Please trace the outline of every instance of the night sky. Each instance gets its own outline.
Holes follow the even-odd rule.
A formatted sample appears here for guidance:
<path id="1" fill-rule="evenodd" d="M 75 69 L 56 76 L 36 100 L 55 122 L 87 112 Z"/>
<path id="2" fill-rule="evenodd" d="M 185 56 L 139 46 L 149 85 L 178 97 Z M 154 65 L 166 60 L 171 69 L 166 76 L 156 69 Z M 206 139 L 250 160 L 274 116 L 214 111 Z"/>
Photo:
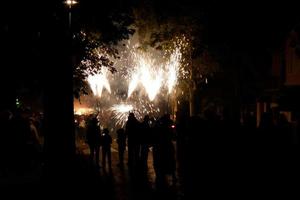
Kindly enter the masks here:
<path id="1" fill-rule="evenodd" d="M 187 93 L 181 92 L 182 100 L 174 112 L 184 117 L 193 116 L 182 120 L 178 130 L 182 132 L 176 136 L 182 148 L 177 148 L 181 158 L 185 192 L 193 197 L 193 192 L 199 196 L 208 191 L 210 196 L 215 193 L 224 195 L 222 188 L 236 195 L 240 191 L 248 195 L 266 189 L 266 185 L 282 185 L 290 182 L 287 178 L 295 178 L 295 174 L 299 172 L 299 165 L 295 165 L 299 158 L 298 149 L 285 149 L 285 144 L 291 144 L 293 131 L 295 144 L 299 144 L 299 99 L 286 95 L 286 105 L 291 105 L 288 111 L 298 113 L 297 123 L 293 123 L 294 129 L 282 125 L 281 130 L 271 126 L 272 120 L 270 113 L 266 113 L 266 126 L 256 133 L 255 128 L 259 115 L 267 111 L 267 101 L 259 101 L 266 95 L 269 104 L 282 94 L 271 95 L 267 94 L 267 89 L 279 91 L 284 86 L 284 80 L 280 80 L 285 74 L 272 77 L 272 60 L 275 52 L 279 53 L 277 65 L 284 70 L 284 43 L 288 35 L 300 21 L 299 5 L 288 1 L 275 1 L 270 2 L 252 1 L 182 0 L 80 0 L 72 11 L 72 30 L 68 25 L 68 9 L 62 0 L 4 0 L 0 4 L 0 111 L 13 110 L 18 117 L 18 112 L 27 110 L 19 109 L 19 98 L 24 94 L 30 96 L 32 105 L 38 97 L 42 106 L 36 110 L 43 113 L 42 129 L 45 140 L 43 154 L 46 159 L 37 156 L 43 166 L 46 182 L 53 180 L 56 182 L 47 189 L 53 194 L 53 186 L 62 184 L 62 189 L 66 189 L 65 180 L 80 187 L 89 183 L 89 177 L 96 182 L 103 183 L 93 176 L 96 168 L 89 173 L 83 173 L 81 178 L 86 182 L 72 182 L 79 177 L 77 167 L 85 171 L 85 165 L 74 165 L 75 146 L 74 119 L 74 64 L 81 49 L 73 39 L 82 28 L 100 31 L 104 39 L 119 39 L 120 35 L 109 20 L 111 16 L 117 17 L 122 12 L 130 11 L 132 6 L 139 7 L 151 3 L 156 14 L 162 18 L 172 16 L 179 18 L 192 15 L 203 29 L 202 35 L 206 48 L 203 52 L 207 53 L 217 62 L 199 63 L 193 62 L 193 53 L 188 54 L 188 62 L 192 63 L 192 70 L 199 69 L 202 64 L 209 68 L 216 63 L 220 65 L 221 71 L 203 75 L 198 73 L 196 78 L 201 78 L 202 83 L 197 83 L 189 77 L 186 86 Z M 22 155 L 17 152 L 19 147 L 23 148 L 23 143 L 15 143 L 19 138 L 13 136 L 11 140 L 0 140 L 4 146 L 0 151 L 5 154 L 12 154 L 10 162 L 16 158 L 15 166 L 23 166 Z M 249 126 L 240 130 L 241 115 L 243 110 L 254 115 L 249 120 Z M 115 193 L 108 184 L 94 191 L 103 196 L 102 191 Z M 269 148 L 265 148 L 273 145 L 272 141 L 280 143 L 282 154 Z M 6 127 L 7 131 L 18 130 L 25 127 L 9 123 Z M 275 134 L 288 130 L 291 134 L 286 136 Z M 222 112 L 224 121 L 217 115 L 217 108 Z M 207 120 L 197 119 L 203 112 Z M 109 178 L 109 184 L 118 185 L 118 183 Z M 246 131 L 243 135 L 236 135 L 236 131 Z M 200 53 L 194 57 L 201 59 L 205 58 Z M 293 157 L 292 162 L 288 163 L 288 156 Z M 299 94 L 299 86 L 297 86 L 295 95 Z M 140 179 L 134 176 L 130 181 Z M 193 111 L 192 103 L 197 104 Z M 177 96 L 173 103 L 177 105 Z M 164 132 L 168 126 L 162 126 Z M 140 174 L 140 170 L 131 170 Z M 190 196 L 181 196 L 188 200 Z M 161 133 L 159 129 L 155 128 L 156 132 Z M 195 42 L 200 49 L 201 44 Z M 256 113 L 258 118 L 252 119 Z M 281 175 L 284 180 L 278 179 Z M 137 183 L 136 185 L 149 185 Z M 10 137 L 9 134 L 1 134 Z M 287 139 L 281 141 L 281 137 Z M 123 179 L 123 175 L 117 177 Z M 227 184 L 231 181 L 235 184 Z M 265 191 L 269 197 L 269 191 Z M 268 110 L 272 109 L 270 104 Z"/>
<path id="2" fill-rule="evenodd" d="M 227 1 L 189 1 L 170 0 L 166 1 L 153 1 L 157 9 L 165 15 L 194 13 L 206 27 L 206 37 L 209 45 L 219 52 L 230 50 L 238 51 L 246 55 L 250 55 L 254 59 L 268 59 L 266 54 L 282 44 L 283 39 L 287 33 L 300 19 L 295 5 L 286 1 L 283 3 L 264 3 L 252 1 L 243 1 L 231 3 Z M 12 79 L 16 81 L 29 78 L 31 80 L 37 79 L 43 70 L 39 63 L 40 50 L 43 45 L 43 35 L 48 31 L 49 21 L 57 16 L 57 21 L 63 21 L 66 15 L 60 15 L 67 10 L 60 1 L 51 1 L 47 2 L 41 1 L 8 1 L 1 3 L 0 22 L 0 32 L 2 73 L 3 79 Z M 142 2 L 143 1 L 131 0 L 129 1 L 84 1 L 79 4 L 76 12 L 81 14 L 81 19 L 89 20 L 96 16 L 101 18 L 106 15 L 108 11 L 112 11 L 116 5 L 124 9 L 129 8 Z M 33 80 L 30 84 L 34 84 Z"/>

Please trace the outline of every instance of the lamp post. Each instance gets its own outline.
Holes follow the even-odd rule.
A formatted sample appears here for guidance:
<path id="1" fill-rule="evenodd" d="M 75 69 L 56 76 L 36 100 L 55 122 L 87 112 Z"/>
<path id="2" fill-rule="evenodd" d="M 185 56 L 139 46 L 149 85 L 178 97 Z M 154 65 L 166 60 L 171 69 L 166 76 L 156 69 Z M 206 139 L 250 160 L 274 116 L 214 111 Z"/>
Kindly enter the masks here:
<path id="1" fill-rule="evenodd" d="M 62 88 L 64 88 L 64 92 L 66 96 L 65 101 L 66 112 L 69 113 L 67 117 L 68 122 L 65 123 L 70 123 L 67 128 L 68 128 L 69 132 L 70 132 L 68 136 L 66 136 L 66 143 L 69 147 L 68 148 L 71 153 L 71 157 L 75 152 L 76 147 L 75 143 L 75 139 L 74 116 L 74 107 L 73 100 L 74 102 L 73 93 L 73 73 L 74 75 L 73 68 L 74 63 L 73 61 L 74 53 L 73 46 L 74 48 L 73 41 L 73 37 L 72 16 L 72 12 L 75 4 L 78 4 L 78 2 L 74 0 L 68 0 L 64 1 L 64 3 L 67 7 L 68 11 L 68 25 L 66 28 L 66 35 L 64 36 L 66 40 L 64 46 L 65 44 L 65 52 L 62 53 L 63 59 L 62 57 L 64 68 L 62 77 L 63 79 L 62 81 L 65 86 Z"/>
<path id="2" fill-rule="evenodd" d="M 71 28 L 72 20 L 72 7 L 78 3 L 76 0 L 67 0 L 63 2 L 68 6 L 69 10 L 69 28 Z"/>
<path id="3" fill-rule="evenodd" d="M 53 15 L 49 16 L 49 26 L 46 26 L 45 35 L 45 50 L 44 48 L 45 69 L 47 73 L 45 73 L 44 90 L 44 106 L 45 138 L 44 142 L 45 154 L 45 179 L 55 180 L 65 178 L 67 179 L 73 176 L 71 169 L 74 165 L 76 150 L 74 124 L 73 87 L 72 40 L 71 17 L 71 11 L 76 1 L 67 1 L 60 1 L 60 6 L 53 7 Z M 61 10 L 64 5 L 69 10 Z M 52 4 L 56 5 L 56 2 Z M 67 20 L 67 14 L 69 18 Z"/>

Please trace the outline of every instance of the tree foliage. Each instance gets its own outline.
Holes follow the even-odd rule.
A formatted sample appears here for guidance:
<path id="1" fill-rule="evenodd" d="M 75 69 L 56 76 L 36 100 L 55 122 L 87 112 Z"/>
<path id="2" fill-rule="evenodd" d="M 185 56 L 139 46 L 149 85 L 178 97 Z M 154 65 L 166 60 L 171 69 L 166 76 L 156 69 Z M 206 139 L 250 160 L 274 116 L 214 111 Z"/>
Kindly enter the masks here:
<path id="1" fill-rule="evenodd" d="M 212 76 L 215 72 L 219 70 L 219 66 L 212 54 L 209 51 L 204 38 L 205 30 L 205 26 L 201 18 L 201 13 L 193 11 L 192 7 L 186 8 L 184 3 L 177 2 L 177 4 L 159 4 L 161 3 L 147 1 L 147 3 L 143 3 L 141 6 L 136 8 L 133 13 L 134 13 L 135 25 L 140 38 L 141 47 L 145 49 L 150 46 L 168 52 L 172 52 L 176 46 L 181 46 L 182 56 L 182 66 L 187 73 L 188 76 L 180 80 L 179 88 L 184 91 L 189 92 L 190 89 L 194 90 L 200 85 L 207 82 L 207 77 Z"/>
<path id="2" fill-rule="evenodd" d="M 115 71 L 113 59 L 119 59 L 118 51 L 116 47 L 119 41 L 129 38 L 134 32 L 134 29 L 130 28 L 133 20 L 130 9 L 109 4 L 105 5 L 96 3 L 87 2 L 83 2 L 80 6 L 80 10 L 77 11 L 80 16 L 77 20 L 77 23 L 81 25 L 76 27 L 75 40 L 76 47 L 74 69 L 74 93 L 76 98 L 79 98 L 80 94 L 86 94 L 90 92 L 86 79 L 89 74 L 93 74 L 100 73 L 102 67 L 105 67 L 114 74 Z"/>

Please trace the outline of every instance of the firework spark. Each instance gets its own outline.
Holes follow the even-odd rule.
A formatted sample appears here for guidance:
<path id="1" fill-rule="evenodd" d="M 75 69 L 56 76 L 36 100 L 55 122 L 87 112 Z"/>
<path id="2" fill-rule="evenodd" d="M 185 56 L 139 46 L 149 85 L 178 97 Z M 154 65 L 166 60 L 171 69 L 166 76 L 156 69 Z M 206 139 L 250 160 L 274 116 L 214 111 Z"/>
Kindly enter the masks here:
<path id="1" fill-rule="evenodd" d="M 107 69 L 102 68 L 101 71 L 101 73 L 92 75 L 89 75 L 87 79 L 89 83 L 94 95 L 97 96 L 101 97 L 103 88 L 105 88 L 110 94 L 111 92 L 110 85 L 107 76 Z"/>
<path id="2" fill-rule="evenodd" d="M 134 73 L 131 78 L 130 83 L 129 81 L 128 92 L 127 97 L 128 99 L 136 88 L 139 82 L 139 75 L 138 73 Z"/>
<path id="3" fill-rule="evenodd" d="M 139 61 L 139 67 L 141 76 L 140 80 L 146 91 L 149 99 L 152 102 L 158 93 L 161 87 L 163 78 L 162 75 L 162 69 L 156 69 L 153 65 L 153 60 L 152 62 L 149 58 L 148 61 L 145 57 L 141 57 L 141 58 Z"/>
<path id="4" fill-rule="evenodd" d="M 166 66 L 167 74 L 167 83 L 168 93 L 170 94 L 172 91 L 177 82 L 179 72 L 181 57 L 182 57 L 182 53 L 181 53 L 179 48 L 176 48 L 174 52 L 171 54 L 170 59 Z"/>
<path id="5" fill-rule="evenodd" d="M 124 126 L 127 120 L 129 112 L 133 112 L 138 120 L 142 120 L 143 116 L 147 114 L 154 116 L 158 116 L 166 111 L 165 107 L 168 95 L 171 95 L 179 82 L 189 77 L 188 74 L 189 73 L 187 64 L 185 64 L 183 53 L 188 45 L 186 38 L 176 40 L 173 47 L 165 51 L 157 50 L 149 48 L 147 51 L 141 51 L 137 42 L 132 38 L 128 41 L 128 45 L 120 45 L 120 59 L 115 60 L 111 58 L 117 71 L 113 76 L 108 74 L 108 70 L 103 67 L 100 74 L 90 74 L 87 79 L 95 96 L 101 96 L 101 110 L 105 112 L 110 112 L 114 121 L 117 126 Z M 103 89 L 106 89 L 111 95 L 102 95 Z M 88 65 L 93 65 L 88 60 L 82 63 Z M 104 52 L 100 51 L 97 55 Z"/>
<path id="6" fill-rule="evenodd" d="M 114 105 L 108 110 L 112 111 L 113 115 L 114 120 L 115 118 L 116 124 L 117 125 L 124 127 L 128 117 L 129 112 L 131 112 L 133 111 L 133 107 L 132 105 L 124 104 L 117 104 L 115 105 Z"/>
<path id="7" fill-rule="evenodd" d="M 129 83 L 128 94 L 128 98 L 130 97 L 132 93 L 137 87 L 139 83 L 143 86 L 147 94 L 150 101 L 153 101 L 156 96 L 159 92 L 160 89 L 162 85 L 163 77 L 163 69 L 161 68 L 155 67 L 155 60 L 152 59 L 144 54 L 138 52 L 134 52 L 134 57 L 135 67 L 134 74 L 133 74 Z"/>
<path id="8" fill-rule="evenodd" d="M 142 120 L 145 115 L 150 115 L 148 114 L 157 115 L 161 112 L 160 111 L 159 107 L 148 101 L 142 99 L 138 99 L 140 100 L 130 103 L 126 103 L 116 104 L 110 107 L 109 109 L 112 113 L 112 117 L 115 121 L 116 125 L 119 126 L 124 127 L 127 121 L 129 113 L 132 112 L 138 120 Z"/>

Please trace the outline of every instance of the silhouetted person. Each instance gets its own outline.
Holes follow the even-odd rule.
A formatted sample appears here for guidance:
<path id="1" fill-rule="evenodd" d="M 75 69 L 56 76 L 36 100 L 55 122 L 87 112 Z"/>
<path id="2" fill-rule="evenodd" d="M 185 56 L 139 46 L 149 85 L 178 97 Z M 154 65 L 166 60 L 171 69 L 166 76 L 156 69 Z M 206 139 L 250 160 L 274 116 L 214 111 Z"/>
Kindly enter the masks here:
<path id="1" fill-rule="evenodd" d="M 1 163 L 0 168 L 1 172 L 5 174 L 9 169 L 11 166 L 12 162 L 13 151 L 12 153 L 13 148 L 13 144 L 14 142 L 12 136 L 13 135 L 11 131 L 12 125 L 11 127 L 12 119 L 11 121 L 12 115 L 12 114 L 10 111 L 6 110 L 0 112 L 0 122 L 1 126 L 0 137 L 0 155 Z"/>
<path id="2" fill-rule="evenodd" d="M 42 150 L 42 144 L 39 135 L 38 131 L 34 122 L 34 118 L 30 117 L 32 118 L 29 118 L 30 132 L 30 140 L 28 141 L 29 151 L 31 155 L 32 159 L 36 159 L 39 158 L 40 154 Z"/>
<path id="3" fill-rule="evenodd" d="M 188 123 L 188 118 L 187 114 L 180 112 L 176 111 L 176 134 L 177 138 L 176 144 L 178 169 L 178 177 L 179 175 L 180 187 L 181 185 L 183 191 L 185 192 L 186 183 L 187 171 L 188 158 L 186 155 L 188 148 L 187 140 L 189 131 L 188 133 L 187 129 Z M 194 130 L 195 130 L 196 126 L 195 129 L 193 126 Z"/>
<path id="4" fill-rule="evenodd" d="M 162 117 L 159 122 L 157 129 L 158 133 L 156 142 L 153 146 L 153 157 L 154 161 L 153 161 L 156 177 L 156 184 L 158 188 L 163 188 L 165 187 L 167 183 L 166 181 L 167 175 L 171 175 L 173 183 L 175 183 L 177 178 L 176 177 L 176 166 L 175 151 L 174 146 L 172 142 L 173 136 L 173 132 L 172 127 L 173 123 L 168 114 Z"/>
<path id="5" fill-rule="evenodd" d="M 254 141 L 252 140 L 254 139 L 253 136 L 255 135 L 256 131 L 256 119 L 253 113 L 247 113 L 244 118 L 244 120 L 242 128 L 242 134 L 244 134 L 244 140 L 245 144 L 250 145 L 252 146 Z"/>
<path id="6" fill-rule="evenodd" d="M 171 175 L 173 183 L 174 183 L 177 181 L 176 172 L 176 165 L 175 148 L 173 144 L 174 138 L 175 140 L 174 130 L 172 127 L 174 124 L 172 120 L 171 119 L 169 114 L 165 114 L 163 118 L 162 125 L 164 136 L 165 137 L 163 140 L 163 147 L 165 156 L 164 161 L 165 159 L 165 171 L 166 175 Z"/>
<path id="7" fill-rule="evenodd" d="M 12 160 L 14 164 L 15 162 L 16 167 L 18 167 L 20 171 L 19 172 L 26 170 L 30 167 L 32 156 L 30 151 L 31 147 L 31 143 L 32 139 L 31 134 L 29 119 L 29 110 L 23 110 L 21 109 L 16 112 L 14 117 L 12 120 L 12 135 L 11 139 L 12 143 L 11 145 L 12 151 Z"/>
<path id="8" fill-rule="evenodd" d="M 127 120 L 126 125 L 125 132 L 127 136 L 128 148 L 128 163 L 129 167 L 136 167 L 137 163 L 139 159 L 139 148 L 140 150 L 139 140 L 138 136 L 140 127 L 140 123 L 136 118 L 134 114 L 135 113 L 130 113 Z"/>
<path id="9" fill-rule="evenodd" d="M 103 131 L 102 138 L 102 163 L 104 171 L 106 168 L 106 157 L 108 162 L 107 162 L 110 173 L 112 169 L 111 166 L 111 149 L 112 139 L 110 135 L 109 136 L 109 131 L 106 127 Z"/>
<path id="10" fill-rule="evenodd" d="M 280 145 L 286 146 L 287 145 L 291 145 L 292 143 L 292 131 L 291 126 L 286 117 L 284 114 L 280 114 L 278 119 L 276 127 L 277 135 L 277 143 Z"/>
<path id="11" fill-rule="evenodd" d="M 151 133 L 150 124 L 150 119 L 149 115 L 146 115 L 144 118 L 143 122 L 141 124 L 141 143 L 141 147 L 140 158 L 141 166 L 143 170 L 147 170 L 148 166 L 147 165 L 150 142 Z"/>
<path id="12" fill-rule="evenodd" d="M 125 130 L 122 128 L 121 128 L 117 130 L 117 141 L 118 147 L 119 161 L 118 166 L 122 168 L 124 167 L 124 154 L 126 147 L 126 137 Z"/>
<path id="13" fill-rule="evenodd" d="M 267 112 L 262 114 L 260 123 L 258 129 L 258 135 L 259 139 L 258 141 L 263 145 L 269 145 L 274 143 L 274 137 L 276 133 L 275 132 L 275 128 L 273 120 L 272 113 Z"/>
<path id="14" fill-rule="evenodd" d="M 101 142 L 100 128 L 98 124 L 98 121 L 96 117 L 93 117 L 89 122 L 87 128 L 87 133 L 86 137 L 90 150 L 90 156 L 91 160 L 93 160 L 95 159 L 97 167 L 98 165 L 99 167 L 99 154 Z"/>

